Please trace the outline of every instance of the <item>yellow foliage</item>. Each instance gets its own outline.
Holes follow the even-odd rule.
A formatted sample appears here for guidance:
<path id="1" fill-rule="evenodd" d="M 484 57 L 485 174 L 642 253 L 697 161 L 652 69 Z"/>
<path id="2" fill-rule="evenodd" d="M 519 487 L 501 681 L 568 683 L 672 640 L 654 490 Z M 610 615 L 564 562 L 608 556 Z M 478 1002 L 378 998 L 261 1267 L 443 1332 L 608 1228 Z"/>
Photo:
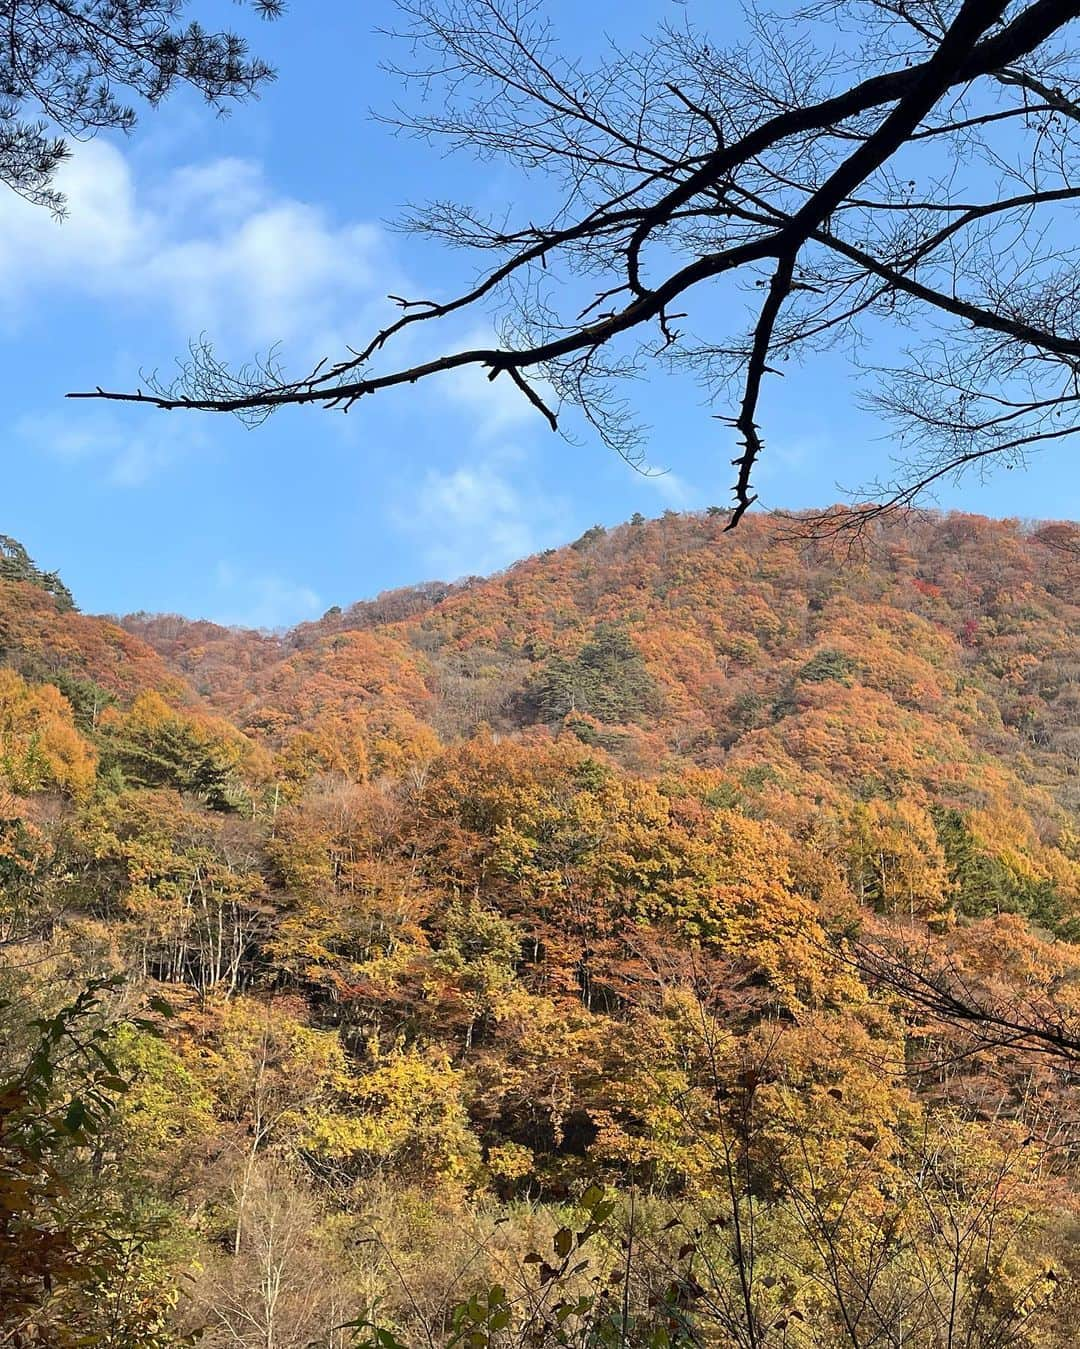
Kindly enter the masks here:
<path id="1" fill-rule="evenodd" d="M 349 1111 L 320 1115 L 309 1120 L 306 1144 L 325 1156 L 351 1160 L 364 1169 L 393 1167 L 414 1180 L 418 1175 L 429 1174 L 465 1181 L 480 1179 L 479 1149 L 464 1108 L 463 1076 L 443 1054 L 396 1049 L 386 1055 L 376 1054 L 374 1066 L 351 1081 L 348 1087 Z"/>
<path id="2" fill-rule="evenodd" d="M 0 777 L 15 793 L 24 794 L 53 789 L 78 795 L 90 790 L 96 770 L 96 753 L 76 728 L 72 708 L 57 688 L 48 684 L 31 686 L 12 670 L 0 668 Z"/>

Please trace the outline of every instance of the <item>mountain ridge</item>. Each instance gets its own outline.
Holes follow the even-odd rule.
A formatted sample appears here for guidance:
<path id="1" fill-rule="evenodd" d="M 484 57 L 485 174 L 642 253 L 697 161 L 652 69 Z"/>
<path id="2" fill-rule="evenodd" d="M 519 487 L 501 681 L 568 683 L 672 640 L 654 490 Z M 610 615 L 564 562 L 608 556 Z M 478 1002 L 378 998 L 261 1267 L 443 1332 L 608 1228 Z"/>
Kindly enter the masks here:
<path id="1" fill-rule="evenodd" d="M 739 678 L 766 657 L 779 666 L 788 658 L 784 647 L 808 649 L 835 634 L 843 647 L 885 636 L 909 681 L 908 702 L 929 665 L 944 658 L 940 647 L 917 669 L 919 642 L 953 644 L 952 658 L 987 673 L 995 660 L 1025 663 L 1023 647 L 1035 619 L 1022 617 L 1026 596 L 1045 606 L 1041 616 L 1055 622 L 1062 660 L 1076 656 L 1068 634 L 1075 630 L 1080 580 L 1054 544 L 1077 527 L 1042 523 L 1028 525 L 959 514 L 914 517 L 905 527 L 880 532 L 861 559 L 783 533 L 791 527 L 750 517 L 735 536 L 723 535 L 723 518 L 670 513 L 657 521 L 589 531 L 573 544 L 522 560 L 498 574 L 461 583 L 430 582 L 385 593 L 274 636 L 166 616 L 128 616 L 119 623 L 152 646 L 176 674 L 195 680 L 220 711 L 250 713 L 283 687 L 290 662 L 301 684 L 305 673 L 343 663 L 334 656 L 361 634 L 374 634 L 369 653 L 437 679 L 427 656 L 442 651 L 457 658 L 462 676 L 486 687 L 584 643 L 597 623 L 617 623 L 640 638 L 651 630 L 655 641 L 643 657 L 668 686 L 668 720 L 677 714 L 676 702 L 700 715 L 710 699 L 701 687 L 687 695 L 695 661 L 701 678 L 735 691 Z M 1000 674 L 1032 701 L 1026 710 L 1029 722 L 1047 688 L 1003 665 Z M 851 601 L 873 607 L 891 634 L 864 617 L 861 629 L 842 609 Z M 500 668 L 478 673 L 467 669 L 469 654 L 488 653 Z M 242 687 L 223 678 L 239 664 L 247 676 Z M 1009 704 L 1006 722 L 1020 724 L 1025 708 Z M 685 668 L 673 677 L 659 668 L 677 660 Z M 744 704 L 736 715 L 753 718 Z"/>

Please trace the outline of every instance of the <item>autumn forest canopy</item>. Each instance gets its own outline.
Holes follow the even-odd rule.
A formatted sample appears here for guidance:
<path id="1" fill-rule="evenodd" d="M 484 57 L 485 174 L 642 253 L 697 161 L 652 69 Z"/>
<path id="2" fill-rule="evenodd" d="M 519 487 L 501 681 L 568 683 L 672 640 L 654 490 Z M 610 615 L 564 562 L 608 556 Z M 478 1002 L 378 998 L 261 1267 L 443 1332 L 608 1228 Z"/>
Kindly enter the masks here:
<path id="1" fill-rule="evenodd" d="M 493 577 L 393 591 L 278 635 L 155 614 L 107 620 L 80 613 L 65 585 L 6 539 L 0 578 L 0 1053 L 0 1330 L 7 1345 L 370 1345 L 492 1344 L 1070 1346 L 1080 1292 L 1076 1055 L 1080 1050 L 1080 535 L 1075 527 L 946 515 L 875 526 L 861 557 L 796 535 L 787 524 L 751 514 L 732 535 L 721 510 L 596 529 Z"/>

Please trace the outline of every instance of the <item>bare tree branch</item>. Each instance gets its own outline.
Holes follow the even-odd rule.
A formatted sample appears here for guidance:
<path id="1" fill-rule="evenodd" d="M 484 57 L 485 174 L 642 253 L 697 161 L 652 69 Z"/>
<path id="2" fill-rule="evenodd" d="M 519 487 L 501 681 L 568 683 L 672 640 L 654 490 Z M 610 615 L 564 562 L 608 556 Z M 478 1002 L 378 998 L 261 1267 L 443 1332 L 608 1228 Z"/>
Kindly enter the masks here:
<path id="1" fill-rule="evenodd" d="M 1074 389 L 1080 367 L 1080 286 L 1072 207 L 1080 195 L 1080 66 L 1063 37 L 1080 12 L 1080 0 L 954 0 L 934 10 L 868 0 L 837 0 L 794 16 L 753 15 L 751 42 L 725 52 L 691 29 L 666 29 L 636 52 L 612 49 L 609 60 L 591 69 L 561 53 L 537 0 L 401 0 L 415 61 L 397 72 L 437 98 L 418 114 L 398 113 L 398 128 L 509 161 L 554 189 L 549 218 L 509 228 L 448 202 L 409 215 L 409 226 L 454 247 L 503 255 L 472 284 L 446 300 L 390 297 L 401 313 L 369 338 L 299 378 L 285 379 L 275 359 L 233 373 L 206 342 L 197 344 L 173 381 L 150 380 L 137 392 L 95 390 L 70 396 L 231 413 L 256 421 L 283 405 L 349 409 L 363 396 L 473 366 L 492 379 L 505 372 L 554 430 L 569 403 L 629 460 L 641 459 L 634 429 L 608 386 L 658 360 L 692 369 L 715 401 L 730 399 L 733 411 L 719 417 L 738 434 L 732 526 L 754 502 L 753 472 L 765 447 L 759 408 L 765 376 L 781 361 L 843 342 L 872 382 L 871 404 L 897 423 L 916 454 L 887 499 L 907 503 L 948 475 L 1068 438 L 1080 424 Z M 504 320 L 501 341 L 394 366 L 394 340 L 409 327 L 446 323 L 478 309 Z M 908 366 L 863 355 L 915 324 L 934 335 L 913 345 Z M 818 51 L 813 26 L 840 16 L 855 36 L 847 50 Z M 982 399 L 1004 399 L 1011 409 L 1006 423 L 977 408 Z M 718 341 L 695 331 L 718 318 L 730 330 Z M 558 407 L 543 402 L 533 375 L 557 390 Z M 754 304 L 731 303 L 738 283 Z"/>

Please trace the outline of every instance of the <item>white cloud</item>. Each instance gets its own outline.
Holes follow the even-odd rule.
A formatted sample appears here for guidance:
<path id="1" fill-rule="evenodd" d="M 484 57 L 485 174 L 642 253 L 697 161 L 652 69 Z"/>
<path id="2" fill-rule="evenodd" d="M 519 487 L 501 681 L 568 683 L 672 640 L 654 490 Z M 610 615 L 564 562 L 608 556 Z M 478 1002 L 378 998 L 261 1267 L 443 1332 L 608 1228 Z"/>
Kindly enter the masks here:
<path id="1" fill-rule="evenodd" d="M 301 359 L 312 355 L 312 343 L 344 328 L 365 334 L 396 282 L 381 226 L 365 223 L 337 224 L 319 207 L 273 193 L 257 164 L 233 158 L 180 168 L 149 187 L 136 182 L 127 159 L 109 142 L 99 139 L 86 144 L 62 169 L 57 183 L 68 199 L 69 218 L 58 223 L 10 193 L 0 194 L 0 289 L 10 320 L 33 295 L 54 286 L 66 293 L 136 306 L 167 319 L 185 336 L 205 330 L 211 338 L 246 349 L 279 341 L 301 341 Z"/>
<path id="2" fill-rule="evenodd" d="M 214 221 L 239 220 L 251 214 L 262 206 L 266 197 L 266 189 L 259 166 L 255 162 L 234 157 L 224 157 L 208 162 L 183 166 L 170 173 L 165 183 L 150 188 L 147 194 L 149 206 L 162 217 L 180 222 L 191 218 L 197 213 Z"/>
<path id="3" fill-rule="evenodd" d="M 465 430 L 465 459 L 454 467 L 428 470 L 417 483 L 402 485 L 389 517 L 401 532 L 416 541 L 424 566 L 447 578 L 486 573 L 506 566 L 563 535 L 562 505 L 537 489 L 529 468 L 529 454 L 521 438 L 536 430 L 542 435 L 552 434 L 539 412 L 507 376 L 490 381 L 481 368 L 464 367 L 444 373 L 419 388 L 431 417 L 444 416 L 448 405 L 462 414 Z M 479 327 L 460 334 L 446 349 L 456 351 L 499 346 L 493 330 Z M 411 335 L 409 358 L 415 362 L 433 357 L 428 334 L 420 324 Z M 555 407 L 554 393 L 544 382 L 533 382 L 549 406 Z"/>
<path id="4" fill-rule="evenodd" d="M 507 469 L 517 457 L 513 451 L 504 451 L 497 460 L 492 457 L 446 471 L 428 470 L 414 497 L 398 505 L 393 514 L 397 527 L 419 540 L 425 561 L 449 578 L 494 570 L 537 550 L 546 536 L 558 530 L 556 506 L 513 484 Z"/>
<path id="5" fill-rule="evenodd" d="M 139 336 L 140 355 L 149 363 L 182 352 L 188 339 L 204 334 L 223 358 L 237 365 L 281 342 L 284 367 L 294 374 L 324 357 L 334 359 L 365 340 L 401 312 L 387 295 L 415 293 L 380 224 L 335 220 L 322 208 L 275 191 L 256 162 L 228 157 L 188 164 L 155 177 L 134 172 L 133 162 L 105 137 L 85 144 L 60 170 L 58 185 L 67 198 L 68 217 L 60 223 L 10 193 L 0 194 L 0 323 L 15 329 L 31 304 L 45 306 L 75 299 L 95 303 L 106 318 L 119 312 L 152 326 L 152 337 Z M 489 455 L 509 435 L 550 434 L 541 416 L 506 376 L 490 382 L 481 369 L 454 370 L 412 391 L 412 405 L 430 408 L 436 417 L 453 411 L 467 427 L 470 443 Z M 494 331 L 482 324 L 474 328 L 410 327 L 381 359 L 383 364 L 420 362 L 445 349 L 498 345 Z M 125 437 L 127 465 L 115 467 L 116 482 L 136 482 L 174 453 L 168 437 L 163 451 L 132 435 L 127 417 L 123 432 L 113 424 L 83 433 L 97 448 L 80 445 L 80 453 L 122 453 L 114 442 Z M 337 417 L 325 423 L 331 431 L 352 432 L 352 422 Z M 540 382 L 540 395 L 552 403 L 553 392 Z M 61 427 L 61 440 L 77 434 Z"/>
<path id="6" fill-rule="evenodd" d="M 779 479 L 785 479 L 794 471 L 799 471 L 808 463 L 813 464 L 821 458 L 828 458 L 835 448 L 824 436 L 812 435 L 790 438 L 774 437 L 767 446 L 768 454 L 763 454 L 755 469 L 755 476 L 758 482 L 764 483 Z"/>
<path id="7" fill-rule="evenodd" d="M 700 494 L 692 485 L 670 470 L 646 469 L 636 477 L 660 496 L 671 509 L 682 510 L 689 509 L 699 501 Z"/>
<path id="8" fill-rule="evenodd" d="M 102 480 L 114 486 L 125 488 L 139 487 L 174 463 L 207 445 L 206 435 L 196 422 L 186 419 L 145 418 L 140 421 L 122 420 L 106 413 L 66 414 L 48 414 L 21 417 L 15 424 L 16 436 L 35 451 L 68 463 L 92 463 L 99 468 Z"/>
<path id="9" fill-rule="evenodd" d="M 228 625 L 255 628 L 278 628 L 291 625 L 318 616 L 323 607 L 317 593 L 308 586 L 291 581 L 272 573 L 262 573 L 221 560 L 216 569 L 215 582 L 220 601 L 211 616 L 213 621 Z"/>
<path id="10" fill-rule="evenodd" d="M 444 374 L 435 387 L 469 415 L 474 436 L 480 440 L 492 440 L 520 427 L 537 427 L 546 430 L 546 424 L 539 412 L 507 375 L 503 374 L 491 381 L 482 367 L 460 367 Z M 477 328 L 452 345 L 455 352 L 479 348 L 496 348 L 500 345 L 496 334 L 489 329 Z M 526 372 L 530 383 L 548 407 L 557 412 L 557 402 L 554 391 L 548 383 Z"/>

